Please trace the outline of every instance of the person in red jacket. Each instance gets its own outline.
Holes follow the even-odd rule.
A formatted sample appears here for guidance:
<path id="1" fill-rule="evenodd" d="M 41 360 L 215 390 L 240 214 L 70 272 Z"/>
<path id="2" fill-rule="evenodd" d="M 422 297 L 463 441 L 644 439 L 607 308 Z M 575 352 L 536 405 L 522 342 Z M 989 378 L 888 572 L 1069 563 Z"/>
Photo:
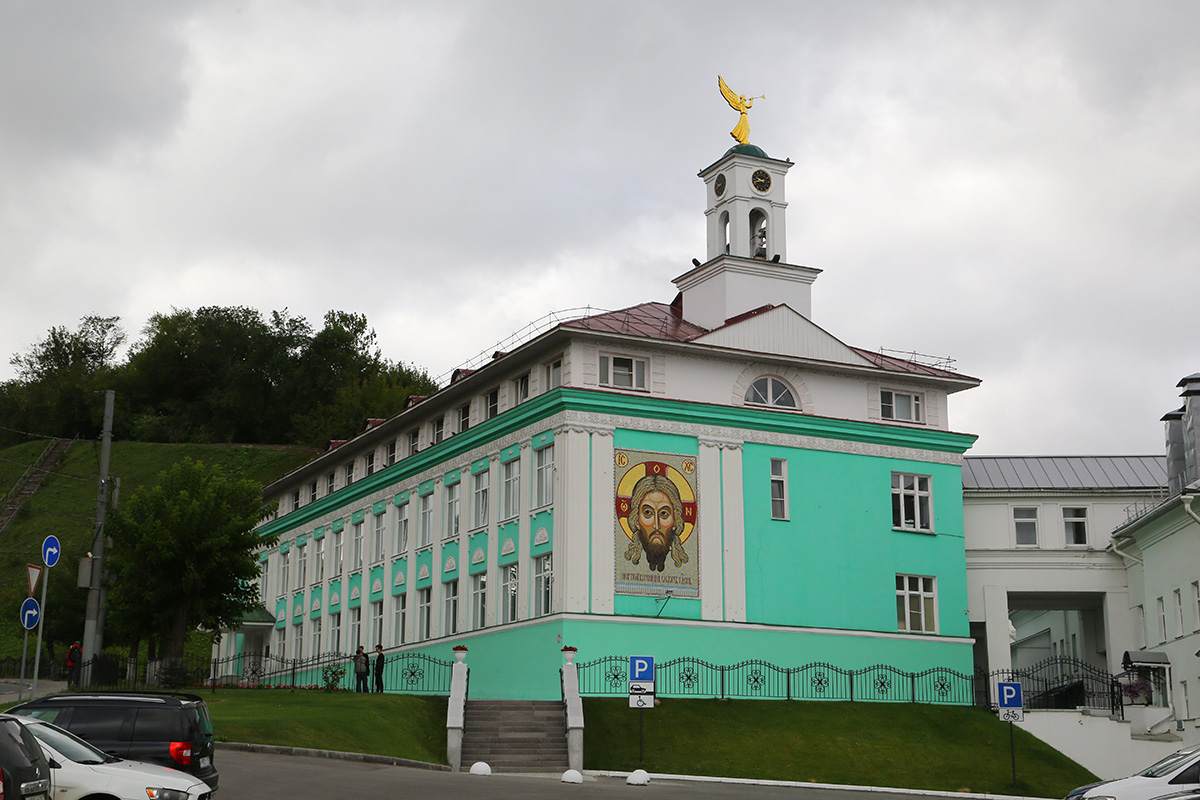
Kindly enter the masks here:
<path id="1" fill-rule="evenodd" d="M 82 650 L 80 642 L 76 640 L 68 649 L 66 659 L 67 674 L 68 686 L 75 686 L 78 682 L 78 678 L 79 668 L 82 657 Z"/>

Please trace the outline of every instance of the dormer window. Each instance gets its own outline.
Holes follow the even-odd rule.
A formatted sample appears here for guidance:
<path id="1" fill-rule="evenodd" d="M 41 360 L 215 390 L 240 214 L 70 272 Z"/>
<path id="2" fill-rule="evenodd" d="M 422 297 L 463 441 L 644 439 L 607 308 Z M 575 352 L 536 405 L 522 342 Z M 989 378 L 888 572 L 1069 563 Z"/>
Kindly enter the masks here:
<path id="1" fill-rule="evenodd" d="M 747 391 L 744 399 L 747 404 L 769 406 L 779 408 L 795 409 L 797 406 L 794 395 L 789 387 L 780 379 L 770 376 L 764 376 L 755 380 Z"/>
<path id="2" fill-rule="evenodd" d="M 599 385 L 622 389 L 646 391 L 646 364 L 645 360 L 625 356 L 611 355 L 600 355 L 599 364 Z"/>
<path id="3" fill-rule="evenodd" d="M 890 390 L 880 390 L 880 415 L 882 419 L 916 423 L 923 423 L 922 395 L 918 393 L 899 392 Z"/>

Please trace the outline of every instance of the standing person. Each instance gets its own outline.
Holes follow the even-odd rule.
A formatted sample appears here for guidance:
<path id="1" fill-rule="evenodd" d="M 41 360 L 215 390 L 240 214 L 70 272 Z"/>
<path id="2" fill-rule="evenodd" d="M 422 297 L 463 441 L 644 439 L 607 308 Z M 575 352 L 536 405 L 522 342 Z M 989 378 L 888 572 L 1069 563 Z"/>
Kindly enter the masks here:
<path id="1" fill-rule="evenodd" d="M 355 654 L 352 658 L 356 680 L 356 692 L 368 692 L 369 658 L 365 652 L 363 646 L 359 645 Z"/>
<path id="2" fill-rule="evenodd" d="M 376 653 L 376 659 L 374 663 L 374 691 L 377 693 L 383 693 L 384 689 L 383 682 L 383 674 L 385 659 L 383 649 L 381 644 L 377 644 L 375 649 Z"/>
<path id="3" fill-rule="evenodd" d="M 74 686 L 78 684 L 78 675 L 80 664 L 82 657 L 82 649 L 79 641 L 75 641 L 68 649 L 66 658 L 67 676 L 68 686 Z"/>

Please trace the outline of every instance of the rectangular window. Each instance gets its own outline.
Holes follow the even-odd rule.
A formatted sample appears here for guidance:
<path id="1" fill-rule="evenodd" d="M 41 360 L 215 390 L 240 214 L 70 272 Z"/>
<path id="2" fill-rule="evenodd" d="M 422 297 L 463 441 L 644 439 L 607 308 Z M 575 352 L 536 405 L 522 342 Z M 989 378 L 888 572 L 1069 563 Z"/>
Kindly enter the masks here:
<path id="1" fill-rule="evenodd" d="M 522 403 L 528 400 L 530 395 L 529 375 L 528 373 L 514 380 L 513 384 L 514 406 Z"/>
<path id="2" fill-rule="evenodd" d="M 773 520 L 788 520 L 788 512 L 787 460 L 783 459 L 774 459 L 770 459 L 771 474 L 771 514 Z"/>
<path id="3" fill-rule="evenodd" d="M 297 548 L 296 589 L 302 589 L 307 585 L 306 558 L 307 546 L 301 546 Z"/>
<path id="4" fill-rule="evenodd" d="M 458 633 L 458 580 L 454 579 L 443 583 L 443 593 L 444 601 L 442 627 L 444 635 L 452 635 Z"/>
<path id="5" fill-rule="evenodd" d="M 1165 642 L 1167 638 L 1167 631 L 1166 614 L 1164 597 L 1159 596 L 1156 601 L 1156 605 L 1159 627 L 1159 642 Z"/>
<path id="6" fill-rule="evenodd" d="M 617 388 L 644 391 L 646 387 L 646 360 L 624 356 L 608 355 L 601 355 L 599 366 L 599 385 Z"/>
<path id="7" fill-rule="evenodd" d="M 365 459 L 365 474 L 368 476 L 372 475 L 375 470 L 375 452 L 373 451 L 366 454 Z"/>
<path id="8" fill-rule="evenodd" d="M 461 482 L 445 487 L 446 503 L 446 513 L 444 538 L 450 538 L 458 535 L 460 530 L 460 504 Z"/>
<path id="9" fill-rule="evenodd" d="M 458 432 L 463 432 L 468 430 L 470 426 L 470 403 L 462 406 L 458 409 Z"/>
<path id="10" fill-rule="evenodd" d="M 1139 649 L 1145 648 L 1147 643 L 1145 614 L 1143 605 L 1138 605 L 1133 608 L 1134 618 L 1134 629 L 1135 647 Z"/>
<path id="11" fill-rule="evenodd" d="M 280 582 L 279 580 L 277 595 L 282 596 L 289 590 L 289 561 L 290 553 L 282 551 L 280 561 Z"/>
<path id="12" fill-rule="evenodd" d="M 433 512 L 432 501 L 433 497 L 431 493 L 420 497 L 420 514 L 417 547 L 419 548 L 427 546 L 432 543 L 432 524 Z"/>
<path id="13" fill-rule="evenodd" d="M 534 451 L 534 507 L 540 507 L 554 503 L 554 446 L 550 445 Z"/>
<path id="14" fill-rule="evenodd" d="M 311 503 L 317 499 L 318 487 L 318 482 L 314 480 L 315 481 L 311 482 L 308 488 L 308 502 Z"/>
<path id="15" fill-rule="evenodd" d="M 399 594 L 394 597 L 393 631 L 392 642 L 393 647 L 406 643 L 407 613 L 407 609 L 406 594 Z"/>
<path id="16" fill-rule="evenodd" d="M 383 601 L 379 600 L 370 604 L 370 635 L 367 643 L 368 647 L 373 647 L 372 643 L 383 645 Z"/>
<path id="17" fill-rule="evenodd" d="M 483 628 L 486 623 L 486 593 L 487 576 L 485 572 L 472 576 L 471 581 L 471 629 L 476 630 Z"/>
<path id="18" fill-rule="evenodd" d="M 893 527 L 898 529 L 922 531 L 932 531 L 930 476 L 894 472 L 891 476 L 892 488 L 892 507 Z"/>
<path id="19" fill-rule="evenodd" d="M 1064 525 L 1065 543 L 1069 546 L 1087 546 L 1087 507 L 1064 507 L 1062 510 Z"/>
<path id="20" fill-rule="evenodd" d="M 318 617 L 311 621 L 311 636 L 310 638 L 311 654 L 315 656 L 321 653 L 322 618 Z"/>
<path id="21" fill-rule="evenodd" d="M 315 550 L 314 557 L 314 583 L 321 583 L 324 579 L 324 552 L 325 538 L 315 540 L 314 545 Z"/>
<path id="22" fill-rule="evenodd" d="M 386 556 L 386 514 L 381 513 L 374 516 L 372 559 L 373 563 L 383 560 Z"/>
<path id="23" fill-rule="evenodd" d="M 349 610 L 349 634 L 348 645 L 352 651 L 359 646 L 364 644 L 361 637 L 361 614 L 362 608 L 358 607 Z"/>
<path id="24" fill-rule="evenodd" d="M 881 418 L 885 419 L 918 423 L 923 422 L 922 403 L 922 394 L 899 392 L 889 390 L 880 390 L 880 404 Z"/>
<path id="25" fill-rule="evenodd" d="M 260 599 L 265 605 L 268 591 L 268 571 L 269 561 L 261 561 L 258 581 L 258 591 Z"/>
<path id="26" fill-rule="evenodd" d="M 423 641 L 430 638 L 431 611 L 431 587 L 416 590 L 418 602 L 417 607 L 418 618 L 417 623 L 417 641 Z"/>
<path id="27" fill-rule="evenodd" d="M 294 623 L 292 639 L 294 643 L 294 651 L 291 657 L 297 659 L 303 658 L 303 630 L 302 626 L 303 620 L 302 618 Z"/>
<path id="28" fill-rule="evenodd" d="M 344 466 L 344 480 L 343 485 L 348 486 L 352 484 L 354 480 L 354 462 L 350 462 Z"/>
<path id="29" fill-rule="evenodd" d="M 419 452 L 419 430 L 416 429 L 409 432 L 408 437 L 408 446 L 407 455 L 411 456 Z"/>
<path id="30" fill-rule="evenodd" d="M 407 502 L 397 507 L 397 518 L 395 542 L 395 554 L 400 555 L 407 553 L 408 547 L 409 523 L 409 505 Z"/>
<path id="31" fill-rule="evenodd" d="M 341 635 L 341 613 L 334 613 L 329 616 L 330 624 L 329 651 L 335 653 L 341 653 L 343 649 Z"/>
<path id="32" fill-rule="evenodd" d="M 352 536 L 350 560 L 350 571 L 361 569 L 363 562 L 363 523 L 360 521 L 352 524 Z"/>
<path id="33" fill-rule="evenodd" d="M 514 564 L 501 567 L 501 623 L 516 622 L 517 616 L 519 583 L 518 576 L 518 565 Z"/>
<path id="34" fill-rule="evenodd" d="M 291 502 L 291 510 L 294 511 L 300 509 L 300 501 L 301 495 L 300 490 L 295 490 L 292 495 Z"/>
<path id="35" fill-rule="evenodd" d="M 330 495 L 334 493 L 336 489 L 336 482 L 335 473 L 331 472 L 326 477 L 326 495 Z"/>
<path id="36" fill-rule="evenodd" d="M 1195 581 L 1191 583 L 1192 595 L 1192 605 L 1195 616 L 1193 630 L 1200 631 L 1200 581 Z"/>
<path id="37" fill-rule="evenodd" d="M 896 574 L 896 601 L 898 630 L 904 632 L 937 633 L 937 611 L 935 578 L 928 576 Z"/>
<path id="38" fill-rule="evenodd" d="M 386 445 L 385 458 L 385 466 L 391 466 L 396 462 L 397 454 L 397 441 L 393 439 Z"/>
<path id="39" fill-rule="evenodd" d="M 561 373 L 562 363 L 561 359 L 558 359 L 545 366 L 545 390 L 547 391 L 558 388 L 562 385 L 561 380 Z"/>
<path id="40" fill-rule="evenodd" d="M 501 519 L 509 519 L 517 516 L 520 509 L 520 463 L 518 459 L 514 459 L 501 465 L 502 491 L 502 498 Z"/>
<path id="41" fill-rule="evenodd" d="M 485 398 L 486 412 L 485 419 L 491 419 L 497 416 L 499 412 L 499 389 L 495 389 L 488 393 Z"/>
<path id="42" fill-rule="evenodd" d="M 1182 593 L 1180 589 L 1176 589 L 1173 593 L 1174 597 L 1174 612 L 1176 627 L 1175 626 L 1176 637 L 1182 637 L 1184 633 L 1183 610 Z"/>
<path id="43" fill-rule="evenodd" d="M 286 645 L 287 641 L 286 626 L 285 627 L 277 629 L 276 648 L 276 654 L 278 658 L 282 660 L 287 658 L 287 650 Z"/>
<path id="44" fill-rule="evenodd" d="M 1016 507 L 1012 509 L 1014 527 L 1015 543 L 1017 547 L 1036 547 L 1038 543 L 1038 533 L 1037 529 L 1038 509 L 1034 507 Z"/>
<path id="45" fill-rule="evenodd" d="M 332 552 L 333 558 L 333 562 L 330 575 L 337 576 L 341 575 L 343 568 L 343 537 L 344 531 L 340 530 L 333 533 L 333 548 Z"/>
<path id="46" fill-rule="evenodd" d="M 488 523 L 489 470 L 485 470 L 472 476 L 473 489 L 472 494 L 472 528 L 484 528 Z"/>
<path id="47" fill-rule="evenodd" d="M 432 423 L 432 431 L 431 442 L 436 445 L 444 440 L 444 418 L 437 418 Z"/>
<path id="48" fill-rule="evenodd" d="M 551 554 L 546 554 L 534 559 L 533 564 L 534 592 L 534 607 L 533 616 L 542 616 L 552 613 L 553 607 L 553 579 Z"/>

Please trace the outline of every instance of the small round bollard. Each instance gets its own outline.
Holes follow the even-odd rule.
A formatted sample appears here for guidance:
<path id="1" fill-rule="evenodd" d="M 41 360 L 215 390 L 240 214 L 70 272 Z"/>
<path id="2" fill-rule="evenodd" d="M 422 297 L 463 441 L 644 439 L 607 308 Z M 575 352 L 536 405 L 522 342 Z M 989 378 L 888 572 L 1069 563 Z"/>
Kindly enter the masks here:
<path id="1" fill-rule="evenodd" d="M 492 774 L 492 771 L 489 765 L 485 762 L 480 761 L 473 764 L 470 769 L 470 774 L 487 776 Z"/>
<path id="2" fill-rule="evenodd" d="M 650 780 L 649 774 L 644 769 L 637 769 L 630 774 L 626 780 L 627 785 L 638 785 L 643 786 L 649 784 Z"/>
<path id="3" fill-rule="evenodd" d="M 577 770 L 569 769 L 562 774 L 561 782 L 573 784 L 581 784 L 583 780 L 582 774 Z"/>

